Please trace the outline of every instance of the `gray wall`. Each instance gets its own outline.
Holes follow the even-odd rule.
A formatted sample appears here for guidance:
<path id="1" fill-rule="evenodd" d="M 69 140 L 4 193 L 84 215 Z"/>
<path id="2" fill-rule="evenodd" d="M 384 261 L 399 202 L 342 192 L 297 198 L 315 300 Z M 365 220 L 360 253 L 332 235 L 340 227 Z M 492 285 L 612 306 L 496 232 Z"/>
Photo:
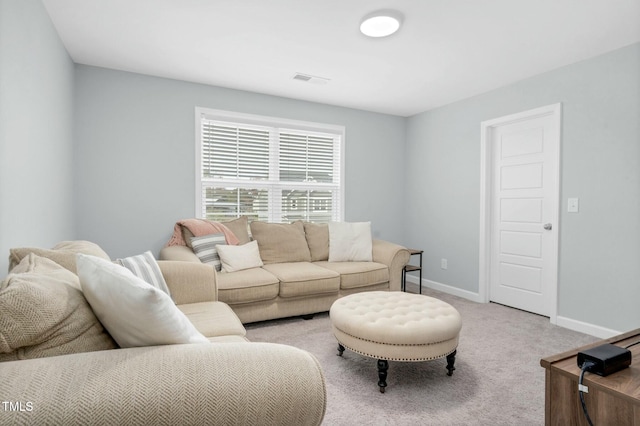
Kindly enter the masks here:
<path id="1" fill-rule="evenodd" d="M 74 66 L 59 38 L 40 0 L 0 0 L 0 271 L 7 271 L 9 248 L 17 246 L 49 247 L 62 240 L 75 238 L 72 189 L 73 149 L 73 86 Z"/>
<path id="2" fill-rule="evenodd" d="M 155 253 L 167 242 L 177 220 L 195 216 L 195 106 L 346 126 L 346 200 L 345 219 L 349 221 L 371 220 L 374 236 L 379 238 L 400 241 L 403 235 L 404 135 L 405 119 L 398 117 L 166 79 L 81 65 L 76 65 L 75 151 L 77 232 L 79 238 L 97 242 L 113 257 L 135 254 L 150 249 Z"/>
<path id="3" fill-rule="evenodd" d="M 482 121 L 558 102 L 562 102 L 561 197 L 558 315 L 572 320 L 620 331 L 625 331 L 640 326 L 640 147 L 640 43 L 601 56 L 528 79 L 488 93 L 408 118 L 406 148 L 406 244 L 425 249 L 426 279 L 471 292 L 478 292 L 480 169 L 480 125 Z M 580 197 L 580 213 L 566 213 L 567 197 Z M 440 258 L 448 258 L 448 270 L 440 270 Z"/>
<path id="4" fill-rule="evenodd" d="M 176 220 L 194 215 L 195 143 L 194 106 L 346 125 L 346 221 L 372 220 L 375 236 L 425 249 L 425 278 L 470 293 L 478 292 L 480 125 L 482 121 L 561 101 L 563 110 L 559 292 L 559 316 L 620 331 L 640 326 L 640 261 L 640 44 L 632 46 L 407 119 L 221 88 L 72 64 L 39 0 L 0 0 L 0 254 L 0 270 L 6 269 L 9 247 L 30 245 L 48 247 L 63 239 L 84 238 L 99 243 L 115 258 L 151 249 L 155 252 L 167 241 Z M 581 210 L 577 215 L 565 212 L 567 197 L 579 197 Z M 439 269 L 439 258 L 449 259 L 448 271 Z"/>

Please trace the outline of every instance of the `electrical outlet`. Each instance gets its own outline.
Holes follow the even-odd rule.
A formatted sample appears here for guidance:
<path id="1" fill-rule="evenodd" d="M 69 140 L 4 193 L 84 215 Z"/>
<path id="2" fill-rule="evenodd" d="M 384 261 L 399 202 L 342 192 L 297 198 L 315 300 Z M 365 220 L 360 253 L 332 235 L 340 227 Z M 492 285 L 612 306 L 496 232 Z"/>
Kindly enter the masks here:
<path id="1" fill-rule="evenodd" d="M 443 259 L 445 258 L 441 259 L 441 269 L 442 269 L 446 270 L 448 266 L 447 259 Z"/>

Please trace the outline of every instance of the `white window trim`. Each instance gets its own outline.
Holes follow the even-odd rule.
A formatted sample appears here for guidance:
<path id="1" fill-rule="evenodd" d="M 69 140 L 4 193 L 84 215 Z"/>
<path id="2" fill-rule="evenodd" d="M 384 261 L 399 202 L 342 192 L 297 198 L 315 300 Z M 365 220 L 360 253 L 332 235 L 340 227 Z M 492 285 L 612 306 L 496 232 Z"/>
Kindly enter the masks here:
<path id="1" fill-rule="evenodd" d="M 201 118 L 212 120 L 237 122 L 262 126 L 277 127 L 308 132 L 329 133 L 337 134 L 341 138 L 340 149 L 340 186 L 338 221 L 344 221 L 345 199 L 345 127 L 339 125 L 311 122 L 274 117 L 257 115 L 199 107 L 195 107 L 195 187 L 196 191 L 195 202 L 195 218 L 204 218 L 202 201 L 203 187 L 203 182 L 201 174 L 201 143 L 202 133 Z M 297 186 L 295 182 L 288 182 L 285 186 L 289 188 Z M 259 181 L 251 184 L 260 188 Z M 269 211 L 270 221 L 274 221 L 274 219 Z M 305 187 L 310 185 L 306 182 Z"/>

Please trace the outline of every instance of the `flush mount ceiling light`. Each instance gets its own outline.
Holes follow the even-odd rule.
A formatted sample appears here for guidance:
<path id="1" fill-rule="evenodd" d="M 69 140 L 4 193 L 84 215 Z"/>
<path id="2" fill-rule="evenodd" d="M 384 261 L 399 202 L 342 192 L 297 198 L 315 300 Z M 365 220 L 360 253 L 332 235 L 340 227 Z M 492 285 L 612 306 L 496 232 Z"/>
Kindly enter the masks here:
<path id="1" fill-rule="evenodd" d="M 389 36 L 397 31 L 400 27 L 402 20 L 402 16 L 398 11 L 390 10 L 381 10 L 371 13 L 364 17 L 360 25 L 360 30 L 364 35 L 377 38 Z"/>

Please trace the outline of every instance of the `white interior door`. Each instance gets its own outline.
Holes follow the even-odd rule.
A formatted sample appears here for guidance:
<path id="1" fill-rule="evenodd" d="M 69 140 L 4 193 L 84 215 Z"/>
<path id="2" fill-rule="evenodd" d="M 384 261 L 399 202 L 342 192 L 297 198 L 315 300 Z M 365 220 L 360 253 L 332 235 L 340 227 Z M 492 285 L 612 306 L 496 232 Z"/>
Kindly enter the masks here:
<path id="1" fill-rule="evenodd" d="M 552 109 L 540 109 L 494 120 L 489 124 L 487 133 L 490 155 L 489 221 L 490 231 L 488 272 L 489 280 L 489 300 L 546 316 L 555 316 L 557 293 L 557 270 L 559 176 L 560 111 L 559 107 Z"/>

